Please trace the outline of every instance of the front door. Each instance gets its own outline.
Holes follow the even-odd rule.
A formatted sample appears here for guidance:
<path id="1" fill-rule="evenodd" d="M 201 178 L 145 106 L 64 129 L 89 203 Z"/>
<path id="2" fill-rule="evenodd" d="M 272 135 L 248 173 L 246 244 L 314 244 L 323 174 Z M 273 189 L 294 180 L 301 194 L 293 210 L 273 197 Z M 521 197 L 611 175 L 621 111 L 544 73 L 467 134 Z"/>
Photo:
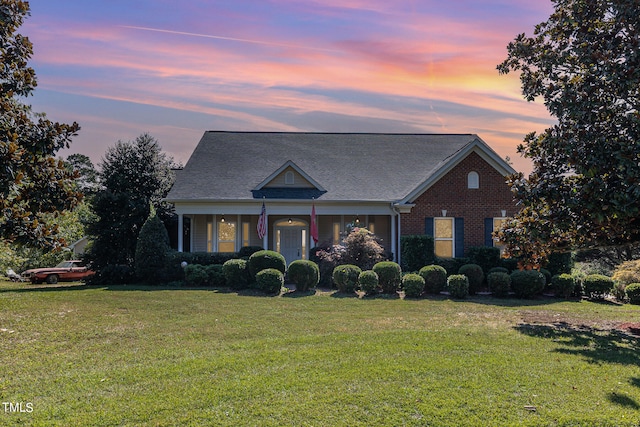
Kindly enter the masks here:
<path id="1" fill-rule="evenodd" d="M 276 250 L 284 256 L 288 265 L 295 260 L 307 258 L 307 246 L 308 232 L 306 223 L 301 221 L 287 220 L 276 224 L 275 236 L 276 240 Z"/>

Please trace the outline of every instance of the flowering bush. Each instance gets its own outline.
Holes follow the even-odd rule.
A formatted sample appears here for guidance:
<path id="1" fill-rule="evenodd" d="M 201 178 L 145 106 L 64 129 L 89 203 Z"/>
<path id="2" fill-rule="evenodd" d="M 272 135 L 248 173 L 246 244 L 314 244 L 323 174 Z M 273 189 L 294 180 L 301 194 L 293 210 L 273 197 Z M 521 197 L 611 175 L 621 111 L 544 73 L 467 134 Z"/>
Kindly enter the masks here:
<path id="1" fill-rule="evenodd" d="M 344 263 L 356 265 L 363 270 L 371 270 L 375 264 L 386 259 L 384 249 L 374 234 L 365 228 L 355 228 L 343 241 L 345 251 L 343 259 Z"/>

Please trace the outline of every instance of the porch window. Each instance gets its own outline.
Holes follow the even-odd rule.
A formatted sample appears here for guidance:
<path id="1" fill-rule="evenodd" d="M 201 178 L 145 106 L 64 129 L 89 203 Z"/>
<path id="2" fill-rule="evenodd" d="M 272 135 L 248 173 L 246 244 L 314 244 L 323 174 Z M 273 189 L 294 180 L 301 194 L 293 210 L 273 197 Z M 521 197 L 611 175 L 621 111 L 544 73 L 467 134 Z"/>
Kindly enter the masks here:
<path id="1" fill-rule="evenodd" d="M 213 246 L 213 219 L 208 217 L 207 222 L 207 235 L 206 233 L 207 239 L 207 252 L 212 252 L 214 251 Z"/>
<path id="2" fill-rule="evenodd" d="M 250 244 L 250 223 L 248 222 L 243 222 L 242 227 L 242 246 L 246 247 L 251 245 Z"/>
<path id="3" fill-rule="evenodd" d="M 435 256 L 442 258 L 452 258 L 454 255 L 454 218 L 446 217 L 442 218 L 434 218 L 434 236 Z"/>
<path id="4" fill-rule="evenodd" d="M 341 242 L 340 230 L 341 226 L 340 227 L 340 222 L 335 222 L 331 225 L 333 225 L 332 231 L 333 239 L 333 244 L 336 245 L 340 244 Z"/>
<path id="5" fill-rule="evenodd" d="M 218 222 L 218 252 L 236 252 L 236 223 L 228 220 L 223 222 L 221 221 Z"/>

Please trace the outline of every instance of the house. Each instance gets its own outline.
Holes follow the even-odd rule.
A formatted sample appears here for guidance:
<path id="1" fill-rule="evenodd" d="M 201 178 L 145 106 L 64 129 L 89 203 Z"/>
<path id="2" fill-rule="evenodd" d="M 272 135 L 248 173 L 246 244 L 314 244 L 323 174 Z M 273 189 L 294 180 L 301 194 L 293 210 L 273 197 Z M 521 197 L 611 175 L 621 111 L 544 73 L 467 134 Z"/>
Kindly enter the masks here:
<path id="1" fill-rule="evenodd" d="M 338 244 L 352 227 L 365 227 L 375 233 L 399 262 L 400 235 L 426 234 L 434 236 L 436 254 L 441 257 L 460 257 L 469 246 L 495 245 L 490 233 L 504 218 L 515 214 L 516 207 L 504 177 L 515 171 L 475 134 L 302 133 L 298 132 L 232 132 L 210 131 L 205 133 L 185 166 L 178 174 L 166 200 L 174 204 L 178 219 L 178 251 L 236 252 L 243 246 L 259 246 L 281 252 L 288 262 L 309 257 L 309 250 L 317 244 L 311 236 L 317 228 L 318 243 Z M 263 205 L 265 209 L 263 235 L 258 231 Z"/>

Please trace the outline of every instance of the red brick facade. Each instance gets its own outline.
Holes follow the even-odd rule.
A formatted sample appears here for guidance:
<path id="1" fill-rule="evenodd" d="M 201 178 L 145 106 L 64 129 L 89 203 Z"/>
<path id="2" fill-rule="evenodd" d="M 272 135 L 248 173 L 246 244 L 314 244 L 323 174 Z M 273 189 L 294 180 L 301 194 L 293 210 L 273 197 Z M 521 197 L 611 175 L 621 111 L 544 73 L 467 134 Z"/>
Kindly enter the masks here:
<path id="1" fill-rule="evenodd" d="M 425 234 L 426 217 L 441 217 L 444 209 L 447 217 L 464 218 L 464 247 L 481 246 L 485 244 L 484 218 L 502 217 L 502 210 L 506 210 L 506 216 L 512 216 L 517 211 L 512 194 L 502 175 L 481 157 L 474 151 L 411 203 L 416 205 L 409 214 L 402 214 L 401 223 L 401 235 Z M 479 176 L 479 189 L 468 189 L 468 174 L 473 171 L 477 172 Z"/>

